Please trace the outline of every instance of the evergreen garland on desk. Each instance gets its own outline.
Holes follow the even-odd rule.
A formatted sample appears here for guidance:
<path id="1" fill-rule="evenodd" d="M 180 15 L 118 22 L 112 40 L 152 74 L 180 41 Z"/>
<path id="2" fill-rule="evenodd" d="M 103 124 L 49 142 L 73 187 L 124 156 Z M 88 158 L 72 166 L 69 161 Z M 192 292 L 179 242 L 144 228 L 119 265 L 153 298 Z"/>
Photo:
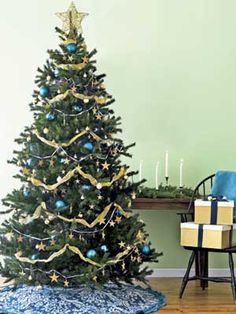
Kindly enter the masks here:
<path id="1" fill-rule="evenodd" d="M 191 198 L 192 194 L 193 194 L 193 190 L 192 188 L 188 188 L 186 187 L 180 188 L 176 186 L 167 186 L 159 185 L 159 186 L 158 190 L 154 188 L 146 187 L 141 187 L 139 190 L 138 196 L 136 197 L 143 198 L 153 198 L 151 199 L 160 198 L 172 198 L 187 199 Z"/>

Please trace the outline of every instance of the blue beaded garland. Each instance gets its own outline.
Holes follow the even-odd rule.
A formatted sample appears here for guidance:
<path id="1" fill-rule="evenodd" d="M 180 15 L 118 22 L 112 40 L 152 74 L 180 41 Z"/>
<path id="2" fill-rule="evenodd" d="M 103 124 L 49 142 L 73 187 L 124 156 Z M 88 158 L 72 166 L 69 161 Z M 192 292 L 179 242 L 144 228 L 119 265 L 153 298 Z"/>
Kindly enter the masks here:
<path id="1" fill-rule="evenodd" d="M 64 201 L 62 200 L 58 200 L 58 202 L 57 200 L 55 204 L 56 208 L 57 209 L 62 209 L 66 207 L 66 205 Z"/>
<path id="2" fill-rule="evenodd" d="M 41 97 L 47 97 L 49 94 L 49 87 L 47 86 L 41 86 L 39 90 L 39 93 Z"/>
<path id="3" fill-rule="evenodd" d="M 83 108 L 81 105 L 74 105 L 73 108 L 74 111 L 79 113 L 80 112 L 84 109 Z"/>
<path id="4" fill-rule="evenodd" d="M 48 121 L 54 121 L 55 119 L 55 115 L 51 112 L 50 112 L 46 114 L 46 117 Z"/>
<path id="5" fill-rule="evenodd" d="M 109 251 L 108 250 L 107 244 L 106 246 L 105 244 L 101 246 L 101 250 L 105 253 Z"/>
<path id="6" fill-rule="evenodd" d="M 92 151 L 94 147 L 92 143 L 90 142 L 86 142 L 83 146 L 84 148 L 90 151 Z"/>
<path id="7" fill-rule="evenodd" d="M 26 167 L 28 168 L 32 168 L 33 164 L 33 160 L 34 159 L 31 158 L 27 159 L 27 160 L 25 164 Z"/>
<path id="8" fill-rule="evenodd" d="M 143 245 L 142 249 L 142 253 L 145 254 L 149 254 L 150 252 L 150 246 L 146 244 L 144 245 Z"/>
<path id="9" fill-rule="evenodd" d="M 77 49 L 77 45 L 73 43 L 69 43 L 71 44 L 66 45 L 66 50 L 70 53 L 75 53 Z"/>
<path id="10" fill-rule="evenodd" d="M 96 251 L 93 249 L 91 249 L 87 251 L 86 254 L 87 258 L 94 258 L 96 255 Z"/>

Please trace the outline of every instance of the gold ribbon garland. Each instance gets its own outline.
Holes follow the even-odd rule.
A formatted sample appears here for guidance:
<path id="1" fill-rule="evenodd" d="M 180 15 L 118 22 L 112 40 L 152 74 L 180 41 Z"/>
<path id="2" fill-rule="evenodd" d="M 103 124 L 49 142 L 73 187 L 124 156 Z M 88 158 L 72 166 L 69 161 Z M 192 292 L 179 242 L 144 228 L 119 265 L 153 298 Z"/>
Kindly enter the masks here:
<path id="1" fill-rule="evenodd" d="M 58 182 L 54 184 L 50 185 L 48 185 L 44 183 L 40 180 L 35 178 L 36 177 L 30 177 L 29 179 L 33 185 L 38 187 L 39 186 L 43 187 L 48 190 L 51 191 L 55 190 L 57 187 L 71 179 L 74 175 L 77 171 L 83 178 L 88 179 L 93 186 L 101 185 L 100 186 L 101 188 L 106 187 L 110 187 L 114 182 L 118 180 L 126 174 L 126 169 L 123 167 L 120 168 L 119 173 L 114 176 L 113 177 L 111 181 L 102 182 L 98 182 L 93 176 L 82 171 L 82 170 L 81 166 L 77 166 L 77 167 L 72 170 L 71 170 Z"/>
<path id="2" fill-rule="evenodd" d="M 78 172 L 83 178 L 88 179 L 93 186 L 97 186 L 99 183 L 101 186 L 102 187 L 110 187 L 114 182 L 118 180 L 126 174 L 126 169 L 123 167 L 120 168 L 119 173 L 114 176 L 113 177 L 111 181 L 105 182 L 98 182 L 94 177 L 89 174 L 84 173 L 81 168 L 79 165 L 77 170 Z"/>
<path id="3" fill-rule="evenodd" d="M 47 259 L 40 259 L 32 260 L 26 257 L 22 257 L 22 253 L 21 251 L 16 253 L 15 255 L 16 259 L 22 262 L 33 264 L 35 264 L 39 262 L 44 263 L 48 263 L 60 256 L 68 249 L 74 253 L 78 255 L 79 255 L 82 260 L 91 264 L 95 266 L 101 267 L 101 264 L 97 263 L 94 261 L 90 259 L 85 257 L 80 250 L 80 249 L 74 246 L 70 246 L 69 244 L 65 244 L 65 246 L 58 251 L 54 253 Z"/>
<path id="4" fill-rule="evenodd" d="M 57 187 L 66 182 L 72 177 L 73 177 L 75 172 L 76 172 L 77 168 L 77 166 L 75 169 L 71 170 L 58 182 L 54 184 L 50 185 L 48 185 L 44 183 L 40 180 L 33 177 L 30 177 L 29 179 L 33 185 L 39 187 L 39 186 L 43 187 L 48 190 L 51 191 L 55 190 Z"/>
<path id="5" fill-rule="evenodd" d="M 66 222 L 73 222 L 81 224 L 91 229 L 92 228 L 98 224 L 98 223 L 102 223 L 104 219 L 107 215 L 111 208 L 113 204 L 111 203 L 110 205 L 106 206 L 101 214 L 97 216 L 97 217 L 92 223 L 88 223 L 85 219 L 77 218 L 72 218 L 72 219 L 64 217 L 65 216 L 59 215 L 54 215 L 55 218 L 58 218 Z M 48 214 L 51 215 L 51 213 Z"/>
<path id="6" fill-rule="evenodd" d="M 121 208 L 121 206 L 115 203 L 111 203 L 104 208 L 101 214 L 99 214 L 95 220 L 91 223 L 88 223 L 85 219 L 77 218 L 67 218 L 61 215 L 56 215 L 48 211 L 46 206 L 45 202 L 42 202 L 36 209 L 32 217 L 29 218 L 32 218 L 34 220 L 40 218 L 42 210 L 43 209 L 46 214 L 54 219 L 54 218 L 58 218 L 66 222 L 74 222 L 80 224 L 89 228 L 93 228 L 98 224 L 102 222 L 105 218 L 110 210 L 112 206 L 112 205 L 120 211 L 122 215 L 126 217 L 128 216 L 126 212 Z M 21 222 L 26 224 L 26 218 L 25 221 L 23 221 Z"/>
<path id="7" fill-rule="evenodd" d="M 96 102 L 98 104 L 102 105 L 106 103 L 107 99 L 106 97 L 102 96 L 89 96 L 78 93 L 71 89 L 68 90 L 62 94 L 60 94 L 56 96 L 49 101 L 50 104 L 52 104 L 56 102 L 62 101 L 71 94 L 73 96 L 78 99 L 83 100 L 93 100 L 93 98 Z"/>
<path id="8" fill-rule="evenodd" d="M 20 251 L 15 254 L 16 259 L 20 261 L 21 262 L 33 264 L 33 265 L 37 263 L 48 263 L 65 253 L 66 250 L 68 249 L 72 252 L 78 255 L 84 261 L 95 266 L 102 267 L 103 265 L 85 257 L 78 247 L 72 246 L 68 244 L 65 244 L 63 248 L 62 248 L 58 251 L 53 253 L 48 259 L 40 259 L 32 260 L 26 257 L 22 257 L 22 252 Z M 134 247 L 135 246 L 129 246 L 124 251 L 117 254 L 115 259 L 108 260 L 108 262 L 104 265 L 107 265 L 114 264 L 120 261 L 120 259 L 129 253 Z"/>
<path id="9" fill-rule="evenodd" d="M 67 70 L 78 70 L 78 71 L 83 69 L 87 64 L 87 63 L 82 62 L 84 63 L 74 64 L 55 64 L 55 68 L 56 67 L 60 69 Z"/>
<path id="10" fill-rule="evenodd" d="M 78 134 L 76 135 L 67 142 L 63 143 L 56 143 L 55 141 L 51 141 L 44 138 L 45 137 L 40 136 L 39 132 L 36 130 L 34 130 L 34 133 L 39 140 L 44 143 L 48 145 L 49 146 L 56 148 L 63 147 L 67 147 L 69 146 L 79 138 L 86 134 L 86 133 L 90 133 L 91 136 L 97 141 L 102 141 L 102 138 L 101 138 L 93 132 L 88 129 L 90 128 L 86 128 L 86 130 L 84 130 Z"/>
<path id="11" fill-rule="evenodd" d="M 99 215 L 97 217 L 92 223 L 88 223 L 86 220 L 78 218 L 72 218 L 70 219 L 65 217 L 61 215 L 52 215 L 56 218 L 58 218 L 66 222 L 75 222 L 83 225 L 91 229 L 92 228 L 94 228 L 98 223 L 102 223 L 105 218 L 110 210 L 113 204 L 112 202 L 111 204 L 110 204 L 104 208 L 103 212 Z M 127 217 L 127 213 L 117 204 L 114 204 L 115 207 L 118 208 L 122 215 Z M 47 213 L 50 215 L 51 215 L 51 213 Z"/>
<path id="12" fill-rule="evenodd" d="M 117 254 L 115 259 L 111 260 L 109 260 L 106 264 L 108 265 L 115 264 L 120 261 L 120 259 L 126 255 L 132 250 L 133 250 L 135 246 L 128 246 L 124 251 Z"/>

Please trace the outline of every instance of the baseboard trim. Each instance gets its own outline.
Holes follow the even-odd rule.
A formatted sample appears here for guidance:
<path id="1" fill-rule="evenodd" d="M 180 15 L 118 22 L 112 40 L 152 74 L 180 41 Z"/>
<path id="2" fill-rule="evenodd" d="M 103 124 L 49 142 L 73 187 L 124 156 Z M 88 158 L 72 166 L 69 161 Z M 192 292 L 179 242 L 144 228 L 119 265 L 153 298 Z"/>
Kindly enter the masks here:
<path id="1" fill-rule="evenodd" d="M 181 277 L 181 279 L 184 275 L 186 271 L 186 269 L 184 268 L 154 268 L 153 271 L 152 275 L 148 277 L 177 277 L 175 278 Z M 230 274 L 229 269 L 217 268 L 210 268 L 209 271 L 209 275 L 217 277 L 217 276 L 222 277 L 230 277 Z M 193 276 L 194 274 L 194 270 L 191 270 L 191 271 L 190 275 Z M 236 273 L 236 268 L 235 271 Z"/>

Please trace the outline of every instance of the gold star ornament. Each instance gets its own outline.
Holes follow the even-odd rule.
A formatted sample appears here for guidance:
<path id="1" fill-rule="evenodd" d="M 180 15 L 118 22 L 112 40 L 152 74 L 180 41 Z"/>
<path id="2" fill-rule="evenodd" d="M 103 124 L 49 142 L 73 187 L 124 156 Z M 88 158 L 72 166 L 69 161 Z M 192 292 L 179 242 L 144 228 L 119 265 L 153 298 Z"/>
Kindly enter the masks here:
<path id="1" fill-rule="evenodd" d="M 69 9 L 65 12 L 57 13 L 55 14 L 62 20 L 63 24 L 63 31 L 71 33 L 71 32 L 76 31 L 79 33 L 82 33 L 82 29 L 81 24 L 84 17 L 88 15 L 87 13 L 79 12 L 78 11 L 74 3 L 72 2 L 70 5 Z"/>
<path id="2" fill-rule="evenodd" d="M 64 282 L 64 287 L 69 287 L 69 281 L 66 279 Z"/>
<path id="3" fill-rule="evenodd" d="M 106 160 L 102 165 L 103 166 L 103 170 L 109 170 L 110 163 L 109 165 Z"/>
<path id="4" fill-rule="evenodd" d="M 51 282 L 58 282 L 59 275 L 58 277 L 54 271 L 53 275 L 50 276 Z"/>
<path id="5" fill-rule="evenodd" d="M 39 242 L 41 243 L 36 245 L 36 249 L 39 251 L 45 251 L 46 246 L 43 242 Z"/>

